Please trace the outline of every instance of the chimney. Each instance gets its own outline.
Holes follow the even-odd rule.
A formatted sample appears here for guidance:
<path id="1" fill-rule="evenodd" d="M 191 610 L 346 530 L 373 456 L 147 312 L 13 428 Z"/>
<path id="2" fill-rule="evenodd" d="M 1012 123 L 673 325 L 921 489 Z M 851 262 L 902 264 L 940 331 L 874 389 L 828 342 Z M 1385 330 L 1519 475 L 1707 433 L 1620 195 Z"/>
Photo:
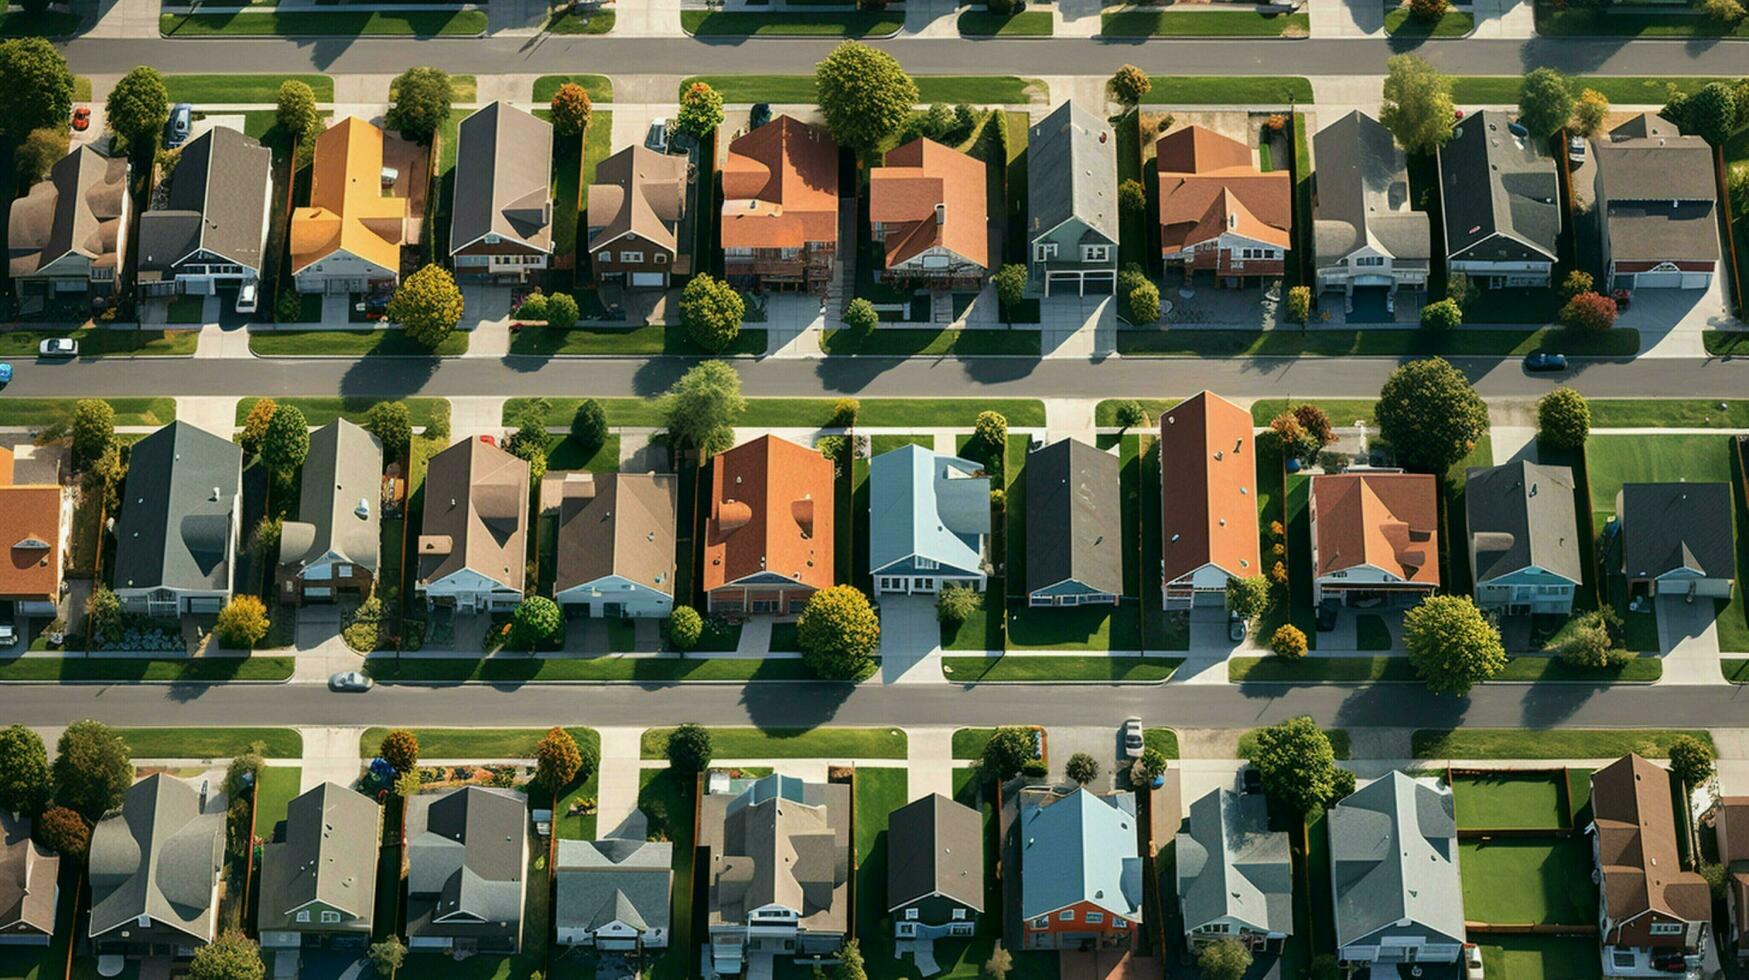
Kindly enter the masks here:
<path id="1" fill-rule="evenodd" d="M 935 218 L 937 226 L 945 224 L 946 203 L 939 203 L 935 205 Z"/>

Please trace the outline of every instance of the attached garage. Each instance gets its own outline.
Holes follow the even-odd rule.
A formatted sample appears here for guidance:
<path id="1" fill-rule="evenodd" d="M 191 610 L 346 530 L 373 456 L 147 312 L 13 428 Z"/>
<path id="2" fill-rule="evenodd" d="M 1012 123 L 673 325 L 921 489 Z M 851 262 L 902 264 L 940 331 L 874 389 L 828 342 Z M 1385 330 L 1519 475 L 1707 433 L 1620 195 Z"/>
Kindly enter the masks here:
<path id="1" fill-rule="evenodd" d="M 1704 290 L 1710 288 L 1712 280 L 1712 273 L 1702 273 L 1684 272 L 1682 276 L 1681 289 Z"/>
<path id="2" fill-rule="evenodd" d="M 1045 283 L 1047 296 L 1073 295 L 1112 295 L 1115 291 L 1116 272 L 1112 270 L 1072 270 L 1047 272 Z"/>
<path id="3" fill-rule="evenodd" d="M 1673 267 L 1661 268 L 1638 273 L 1633 278 L 1633 288 L 1640 289 L 1673 289 L 1682 287 L 1684 274 Z"/>
<path id="4" fill-rule="evenodd" d="M 632 288 L 665 288 L 667 284 L 667 274 L 660 272 L 632 272 L 630 284 Z"/>

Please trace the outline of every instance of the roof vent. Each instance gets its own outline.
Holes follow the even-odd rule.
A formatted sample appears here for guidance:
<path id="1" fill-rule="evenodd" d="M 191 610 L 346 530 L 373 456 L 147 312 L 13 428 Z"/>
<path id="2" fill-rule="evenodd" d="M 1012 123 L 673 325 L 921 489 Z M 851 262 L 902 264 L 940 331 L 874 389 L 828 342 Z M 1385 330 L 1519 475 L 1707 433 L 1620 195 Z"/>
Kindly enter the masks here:
<path id="1" fill-rule="evenodd" d="M 369 502 L 367 498 L 361 496 L 358 500 L 357 504 L 354 510 L 355 515 L 361 519 L 368 519 L 370 514 Z"/>
<path id="2" fill-rule="evenodd" d="M 210 500 L 214 502 L 221 501 L 222 489 L 216 486 L 212 488 Z"/>

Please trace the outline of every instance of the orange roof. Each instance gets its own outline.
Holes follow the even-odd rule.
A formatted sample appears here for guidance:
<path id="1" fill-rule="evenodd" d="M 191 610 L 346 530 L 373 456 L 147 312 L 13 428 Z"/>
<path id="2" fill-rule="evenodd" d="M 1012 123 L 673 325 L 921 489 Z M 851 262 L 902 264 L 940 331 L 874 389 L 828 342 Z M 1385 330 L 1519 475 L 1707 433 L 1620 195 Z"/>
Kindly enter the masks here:
<path id="1" fill-rule="evenodd" d="M 1316 527 L 1317 576 L 1368 564 L 1414 584 L 1439 584 L 1436 480 L 1431 474 L 1369 472 L 1319 475 L 1312 477 L 1311 498 Z"/>
<path id="2" fill-rule="evenodd" d="M 721 245 L 726 248 L 800 248 L 809 242 L 825 242 L 835 247 L 838 235 L 838 146 L 826 132 L 783 115 L 731 142 L 722 173 L 724 201 L 722 209 Z"/>
<path id="3" fill-rule="evenodd" d="M 1169 254 L 1229 231 L 1246 238 L 1285 249 L 1289 247 L 1292 221 L 1292 189 L 1288 171 L 1258 172 L 1248 146 L 1198 126 L 1190 126 L 1169 133 L 1157 143 L 1156 155 L 1162 251 Z"/>
<path id="4" fill-rule="evenodd" d="M 51 601 L 60 593 L 62 490 L 54 485 L 10 486 L 11 472 L 8 464 L 5 485 L 0 485 L 0 545 L 7 549 L 6 559 L 0 563 L 0 599 Z M 6 461 L 10 465 L 11 453 L 5 452 Z"/>
<path id="5" fill-rule="evenodd" d="M 1160 414 L 1160 456 L 1162 471 L 1162 579 L 1168 583 L 1211 563 L 1236 578 L 1261 574 L 1252 419 L 1248 411 L 1206 390 Z"/>
<path id="6" fill-rule="evenodd" d="M 294 274 L 337 251 L 344 251 L 389 270 L 398 273 L 407 199 L 383 196 L 381 177 L 384 157 L 384 135 L 381 129 L 350 115 L 334 124 L 317 138 L 313 154 L 310 205 L 294 209 L 291 224 L 292 267 Z"/>
<path id="7" fill-rule="evenodd" d="M 984 162 L 923 137 L 886 153 L 885 165 L 870 171 L 870 221 L 903 227 L 895 234 L 889 234 L 885 262 L 888 269 L 932 247 L 941 246 L 978 265 L 988 268 L 988 224 Z"/>
<path id="8" fill-rule="evenodd" d="M 713 460 L 711 511 L 706 526 L 703 587 L 707 592 L 746 577 L 767 572 L 821 589 L 834 585 L 834 465 L 816 450 L 768 435 L 729 450 Z"/>
<path id="9" fill-rule="evenodd" d="M 0 447 L 0 486 L 9 486 L 13 483 L 14 463 L 14 455 L 11 449 L 4 447 Z"/>

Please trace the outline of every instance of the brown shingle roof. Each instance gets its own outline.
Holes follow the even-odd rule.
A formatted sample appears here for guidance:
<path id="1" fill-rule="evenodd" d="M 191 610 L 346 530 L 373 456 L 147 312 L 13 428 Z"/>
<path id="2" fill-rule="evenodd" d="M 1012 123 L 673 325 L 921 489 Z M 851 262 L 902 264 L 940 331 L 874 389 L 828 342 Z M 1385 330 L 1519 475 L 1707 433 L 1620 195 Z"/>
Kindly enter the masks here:
<path id="1" fill-rule="evenodd" d="M 1728 874 L 1727 884 L 1734 896 L 1735 924 L 1739 934 L 1738 945 L 1742 946 L 1747 937 L 1741 934 L 1749 933 L 1749 796 L 1727 796 L 1720 799 L 1714 822 L 1719 862 L 1726 867 Z"/>
<path id="2" fill-rule="evenodd" d="M 424 488 L 424 517 L 418 544 L 420 584 L 429 584 L 465 568 L 512 589 L 522 590 L 525 578 L 530 469 L 526 461 L 478 439 L 466 439 L 431 457 Z"/>
<path id="3" fill-rule="evenodd" d="M 941 246 L 975 264 L 989 268 L 985 163 L 926 138 L 918 138 L 885 154 L 884 166 L 870 171 L 870 221 L 902 227 L 896 234 L 889 234 L 885 261 L 888 268 L 903 262 L 932 247 Z"/>
<path id="4" fill-rule="evenodd" d="M 826 132 L 783 115 L 731 142 L 723 168 L 722 245 L 726 248 L 799 248 L 810 241 L 836 245 L 838 234 L 838 146 Z"/>
<path id="5" fill-rule="evenodd" d="M 677 226 L 685 211 L 687 157 L 660 154 L 641 146 L 629 146 L 601 161 L 587 198 L 587 213 L 591 233 L 588 248 L 592 253 L 629 232 L 673 254 L 683 251 L 677 241 Z"/>
<path id="6" fill-rule="evenodd" d="M 1711 918 L 1710 890 L 1700 874 L 1681 870 L 1669 777 L 1665 770 L 1640 756 L 1631 754 L 1591 774 L 1591 800 L 1605 904 L 1611 918 L 1619 923 L 1648 911 L 1692 922 L 1705 922 Z"/>
<path id="7" fill-rule="evenodd" d="M 1414 584 L 1439 584 L 1436 482 L 1433 475 L 1379 472 L 1319 475 L 1312 478 L 1311 495 L 1316 521 L 1317 576 L 1358 566 L 1372 565 Z"/>
<path id="8" fill-rule="evenodd" d="M 1198 126 L 1190 126 L 1169 133 L 1156 144 L 1156 166 L 1160 192 L 1159 217 L 1162 251 L 1171 253 L 1229 230 L 1248 239 L 1288 248 L 1292 223 L 1292 188 L 1287 171 L 1258 172 L 1248 146 Z"/>
<path id="9" fill-rule="evenodd" d="M 49 935 L 55 932 L 57 881 L 61 857 L 31 840 L 31 823 L 26 817 L 15 820 L 9 812 L 0 810 L 0 935 L 17 936 L 34 932 Z"/>
<path id="10" fill-rule="evenodd" d="M 614 574 L 671 596 L 674 592 L 677 492 L 676 476 L 667 473 L 578 474 L 567 474 L 563 485 L 554 588 L 555 594 Z"/>
<path id="11" fill-rule="evenodd" d="M 817 451 L 770 435 L 733 448 L 713 461 L 711 510 L 706 529 L 703 586 L 705 592 L 764 571 L 822 589 L 834 585 L 834 466 Z"/>
<path id="12" fill-rule="evenodd" d="M 106 157 L 88 145 L 81 145 L 53 165 L 46 179 L 34 184 L 26 195 L 12 201 L 9 222 L 9 266 L 12 277 L 29 276 L 71 252 L 83 255 L 96 268 L 116 268 L 122 264 L 117 243 L 124 240 L 122 204 L 129 165 L 126 157 Z"/>
<path id="13" fill-rule="evenodd" d="M 1178 404 L 1160 415 L 1160 456 L 1162 471 L 1162 577 L 1168 583 L 1211 562 L 1237 578 L 1260 574 L 1257 504 L 1255 494 L 1256 470 L 1250 412 L 1206 390 Z"/>

